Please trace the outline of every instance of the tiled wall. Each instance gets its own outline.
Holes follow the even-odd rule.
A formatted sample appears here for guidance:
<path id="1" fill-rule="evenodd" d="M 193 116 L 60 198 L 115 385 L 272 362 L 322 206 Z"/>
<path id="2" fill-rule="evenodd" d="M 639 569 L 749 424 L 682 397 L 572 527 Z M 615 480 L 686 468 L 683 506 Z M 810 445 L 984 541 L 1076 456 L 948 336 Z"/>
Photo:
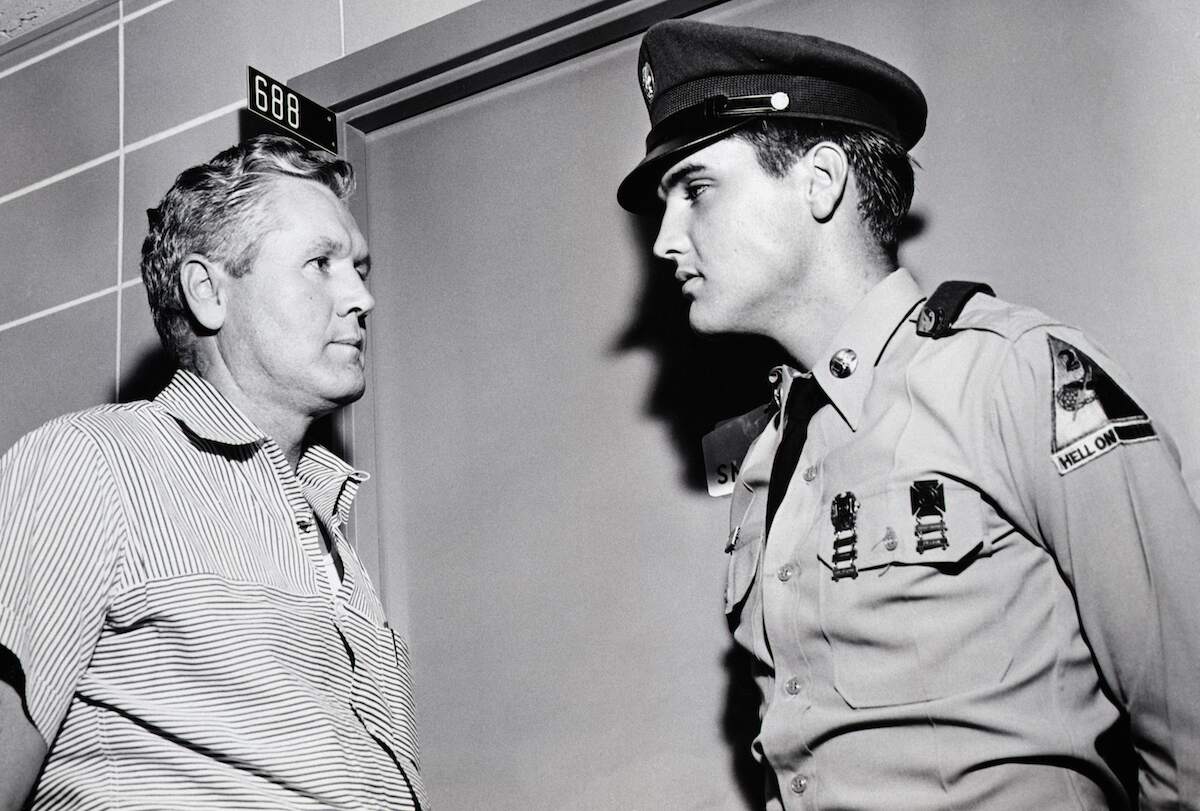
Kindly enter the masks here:
<path id="1" fill-rule="evenodd" d="M 0 453 L 25 432 L 56 415 L 95 404 L 146 395 L 162 380 L 164 366 L 138 274 L 139 247 L 145 232 L 144 210 L 155 204 L 181 169 L 206 159 L 240 138 L 246 64 L 284 80 L 469 4 L 469 0 L 122 0 L 91 3 L 62 24 L 48 26 L 0 51 Z"/>

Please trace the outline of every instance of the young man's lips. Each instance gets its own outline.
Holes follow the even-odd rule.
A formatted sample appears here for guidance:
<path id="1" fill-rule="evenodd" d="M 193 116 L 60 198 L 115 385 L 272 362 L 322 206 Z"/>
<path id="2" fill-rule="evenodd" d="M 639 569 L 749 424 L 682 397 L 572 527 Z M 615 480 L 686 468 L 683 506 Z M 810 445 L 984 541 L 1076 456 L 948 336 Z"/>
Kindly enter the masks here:
<path id="1" fill-rule="evenodd" d="M 680 283 L 682 291 L 686 294 L 690 289 L 694 289 L 702 278 L 702 276 L 696 272 L 680 268 L 674 273 L 676 281 Z"/>

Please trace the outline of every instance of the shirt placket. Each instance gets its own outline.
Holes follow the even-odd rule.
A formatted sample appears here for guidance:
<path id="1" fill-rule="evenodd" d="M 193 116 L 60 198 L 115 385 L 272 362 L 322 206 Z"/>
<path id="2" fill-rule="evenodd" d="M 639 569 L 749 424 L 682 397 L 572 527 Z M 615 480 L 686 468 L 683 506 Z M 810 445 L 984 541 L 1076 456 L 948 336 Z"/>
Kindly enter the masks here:
<path id="1" fill-rule="evenodd" d="M 787 727 L 790 744 L 785 751 L 767 751 L 777 777 L 782 802 L 787 809 L 813 808 L 817 777 L 806 742 L 804 719 L 812 706 L 813 672 L 810 659 L 813 635 L 804 628 L 816 625 L 816 597 L 823 568 L 816 553 L 821 527 L 822 484 L 821 463 L 825 448 L 816 416 L 812 420 L 801 456 L 770 532 L 764 552 L 763 579 L 764 622 L 769 645 L 774 652 L 775 674 L 770 710 L 772 728 Z"/>
<path id="2" fill-rule="evenodd" d="M 364 745 L 368 740 L 400 757 L 404 753 L 394 750 L 393 743 L 383 738 L 373 729 L 364 716 L 365 709 L 359 706 L 360 692 L 370 681 L 370 674 L 358 671 L 369 658 L 356 644 L 357 634 L 350 629 L 349 606 L 359 585 L 361 572 L 357 557 L 350 546 L 345 534 L 354 488 L 346 485 L 347 489 L 340 492 L 324 525 L 330 541 L 343 563 L 342 580 L 331 593 L 333 622 L 350 656 L 348 668 L 349 694 L 349 710 L 365 734 L 363 739 Z M 392 802 L 385 789 L 388 781 L 372 778 L 372 774 L 377 774 L 378 762 L 363 747 L 356 747 L 346 755 L 352 762 L 365 790 L 371 793 L 373 807 L 381 810 L 391 808 Z M 312 512 L 311 505 L 305 502 L 306 507 Z M 322 546 L 319 553 L 326 554 Z"/>
<path id="3" fill-rule="evenodd" d="M 263 446 L 270 461 L 288 509 L 295 537 L 323 594 L 332 595 L 335 591 L 330 582 L 324 560 L 325 552 L 318 520 L 311 506 L 304 497 L 302 484 L 293 472 L 282 452 L 273 441 L 267 440 Z"/>
<path id="4" fill-rule="evenodd" d="M 330 582 L 327 568 L 324 564 L 325 546 L 320 534 L 319 518 L 305 497 L 302 483 L 292 472 L 278 448 L 268 443 L 271 458 L 294 520 L 296 535 L 321 589 L 330 602 L 330 621 L 347 651 L 346 674 L 348 712 L 364 733 L 363 742 L 375 739 L 366 726 L 356 706 L 355 685 L 355 672 L 362 660 L 362 653 L 355 650 L 354 635 L 347 627 L 346 606 L 357 581 L 357 564 L 353 562 L 344 533 L 343 512 L 335 508 L 325 527 L 331 542 L 343 560 L 343 574 L 341 582 L 335 585 Z M 361 807 L 369 807 L 383 811 L 387 806 L 387 798 L 380 793 L 381 782 L 371 778 L 376 762 L 361 745 L 353 745 L 341 754 L 361 787 L 372 795 L 370 803 L 360 802 Z"/>

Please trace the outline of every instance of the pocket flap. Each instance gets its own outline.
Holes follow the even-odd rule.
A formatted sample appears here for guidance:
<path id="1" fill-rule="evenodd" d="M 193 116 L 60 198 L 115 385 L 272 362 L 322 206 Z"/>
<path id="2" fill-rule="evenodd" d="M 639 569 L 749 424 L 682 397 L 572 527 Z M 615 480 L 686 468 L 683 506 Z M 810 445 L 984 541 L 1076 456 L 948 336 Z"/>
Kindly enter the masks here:
<path id="1" fill-rule="evenodd" d="M 741 513 L 740 520 L 733 523 L 726 549 L 729 555 L 725 601 L 725 613 L 729 614 L 743 602 L 755 578 L 763 545 L 763 532 L 765 521 L 765 488 L 745 488 L 748 492 L 745 508 L 731 513 L 735 516 Z"/>

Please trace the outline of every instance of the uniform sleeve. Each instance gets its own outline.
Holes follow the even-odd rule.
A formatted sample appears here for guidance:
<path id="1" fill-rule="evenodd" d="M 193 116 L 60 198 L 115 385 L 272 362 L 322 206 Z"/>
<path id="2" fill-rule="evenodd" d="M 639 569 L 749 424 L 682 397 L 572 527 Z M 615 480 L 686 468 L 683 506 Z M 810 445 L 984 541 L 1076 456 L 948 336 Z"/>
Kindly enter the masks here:
<path id="1" fill-rule="evenodd" d="M 992 396 L 992 434 L 1001 446 L 996 456 L 1007 461 L 1007 477 L 1032 535 L 1052 554 L 1075 597 L 1082 627 L 1111 695 L 1128 711 L 1137 755 L 1142 809 L 1197 808 L 1200 801 L 1200 513 L 1186 487 L 1171 443 L 1132 397 L 1123 372 L 1079 332 L 1063 328 L 1029 332 L 1018 340 L 1003 364 Z"/>
<path id="2" fill-rule="evenodd" d="M 27 713 L 49 746 L 66 714 L 77 682 L 98 639 L 123 536 L 121 508 L 110 472 L 93 441 L 65 422 L 55 421 L 22 438 L 0 461 L 0 646 L 8 650 L 21 666 L 14 686 L 22 690 Z"/>

